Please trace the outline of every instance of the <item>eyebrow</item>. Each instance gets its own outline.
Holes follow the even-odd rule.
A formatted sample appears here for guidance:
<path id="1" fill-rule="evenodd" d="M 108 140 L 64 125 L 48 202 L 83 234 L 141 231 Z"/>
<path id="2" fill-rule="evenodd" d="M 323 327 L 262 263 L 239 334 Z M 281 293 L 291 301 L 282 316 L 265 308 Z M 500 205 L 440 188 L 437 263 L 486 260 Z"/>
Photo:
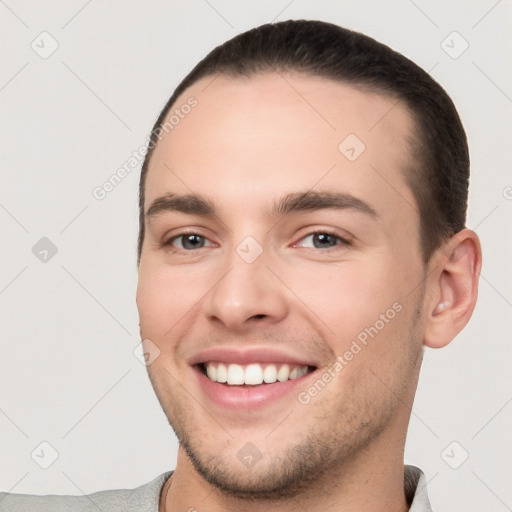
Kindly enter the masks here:
<path id="1" fill-rule="evenodd" d="M 293 213 L 322 209 L 351 209 L 375 218 L 378 217 L 376 210 L 370 205 L 364 201 L 350 194 L 342 193 L 308 191 L 306 192 L 291 193 L 285 196 L 274 205 L 271 211 L 271 217 L 278 217 Z"/>
<path id="2" fill-rule="evenodd" d="M 162 213 L 170 211 L 176 211 L 187 214 L 193 214 L 205 216 L 216 216 L 215 205 L 209 200 L 196 194 L 178 195 L 169 193 L 154 200 L 146 212 L 146 216 L 150 219 Z"/>
<path id="3" fill-rule="evenodd" d="M 346 209 L 353 210 L 375 218 L 379 217 L 376 211 L 370 204 L 350 194 L 313 191 L 289 193 L 275 203 L 268 212 L 268 216 L 272 218 L 278 218 L 289 214 L 322 209 Z M 196 194 L 180 195 L 169 193 L 154 200 L 146 212 L 149 220 L 162 213 L 171 211 L 204 216 L 217 216 L 217 211 L 213 202 L 209 199 Z"/>

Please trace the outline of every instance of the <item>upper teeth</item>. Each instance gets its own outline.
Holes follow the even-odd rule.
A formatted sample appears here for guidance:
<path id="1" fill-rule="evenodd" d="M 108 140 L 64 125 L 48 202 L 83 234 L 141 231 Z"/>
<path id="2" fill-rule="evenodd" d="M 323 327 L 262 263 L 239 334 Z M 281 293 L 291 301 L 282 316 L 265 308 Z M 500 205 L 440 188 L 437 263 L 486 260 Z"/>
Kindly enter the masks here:
<path id="1" fill-rule="evenodd" d="M 281 382 L 298 378 L 304 375 L 308 372 L 308 366 L 283 364 L 265 364 L 263 365 L 255 363 L 244 366 L 237 364 L 227 364 L 221 363 L 209 362 L 204 364 L 206 368 L 207 376 L 214 382 L 226 383 L 229 385 L 256 385 L 264 383 L 275 383 L 277 380 Z"/>

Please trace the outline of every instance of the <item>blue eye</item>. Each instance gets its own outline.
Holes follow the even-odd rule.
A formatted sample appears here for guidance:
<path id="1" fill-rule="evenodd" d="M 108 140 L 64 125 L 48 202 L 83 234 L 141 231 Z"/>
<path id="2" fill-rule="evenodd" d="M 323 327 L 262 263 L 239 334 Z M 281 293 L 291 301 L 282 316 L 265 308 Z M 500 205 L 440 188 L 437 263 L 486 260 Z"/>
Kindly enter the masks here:
<path id="1" fill-rule="evenodd" d="M 341 245 L 348 245 L 349 242 L 337 235 L 332 233 L 326 232 L 317 232 L 309 235 L 301 239 L 298 245 L 302 247 L 311 247 L 317 249 L 329 249 L 336 246 Z"/>

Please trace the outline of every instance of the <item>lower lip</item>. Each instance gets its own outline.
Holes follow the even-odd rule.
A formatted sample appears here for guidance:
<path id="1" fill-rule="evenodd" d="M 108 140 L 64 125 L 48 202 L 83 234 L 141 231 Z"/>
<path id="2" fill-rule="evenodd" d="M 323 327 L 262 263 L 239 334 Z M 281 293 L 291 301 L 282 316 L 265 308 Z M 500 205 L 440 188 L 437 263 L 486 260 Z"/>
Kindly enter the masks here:
<path id="1" fill-rule="evenodd" d="M 296 379 L 268 384 L 264 384 L 253 386 L 246 385 L 242 386 L 231 386 L 212 381 L 206 376 L 202 372 L 199 368 L 195 367 L 196 374 L 198 375 L 199 383 L 204 393 L 217 405 L 223 408 L 238 410 L 246 408 L 254 409 L 268 406 L 287 396 L 293 392 L 304 386 L 305 379 L 311 376 L 315 372 L 310 372 L 303 376 Z"/>

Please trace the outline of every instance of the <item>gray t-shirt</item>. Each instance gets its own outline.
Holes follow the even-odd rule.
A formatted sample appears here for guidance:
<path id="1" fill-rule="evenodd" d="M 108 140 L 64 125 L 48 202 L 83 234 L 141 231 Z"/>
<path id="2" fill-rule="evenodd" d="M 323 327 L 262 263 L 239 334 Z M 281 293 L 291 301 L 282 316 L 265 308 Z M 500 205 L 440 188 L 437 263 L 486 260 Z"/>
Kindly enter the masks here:
<path id="1" fill-rule="evenodd" d="M 133 512 L 158 512 L 161 490 L 167 479 L 172 475 L 173 471 L 162 474 L 146 484 L 131 490 L 107 490 L 81 496 L 50 495 L 40 496 L 21 494 L 0 493 L 0 512 Z M 427 494 L 425 476 L 419 469 L 413 466 L 405 466 L 405 477 L 404 488 L 410 507 L 409 512 L 432 512 Z"/>

